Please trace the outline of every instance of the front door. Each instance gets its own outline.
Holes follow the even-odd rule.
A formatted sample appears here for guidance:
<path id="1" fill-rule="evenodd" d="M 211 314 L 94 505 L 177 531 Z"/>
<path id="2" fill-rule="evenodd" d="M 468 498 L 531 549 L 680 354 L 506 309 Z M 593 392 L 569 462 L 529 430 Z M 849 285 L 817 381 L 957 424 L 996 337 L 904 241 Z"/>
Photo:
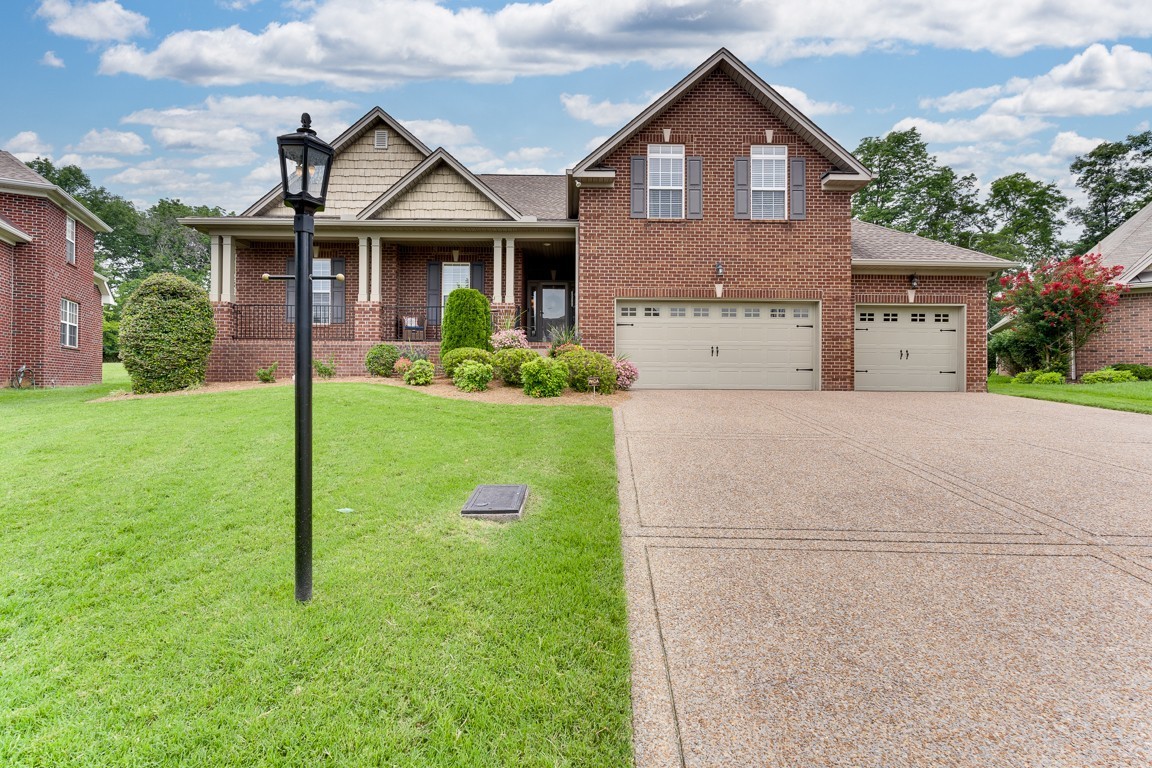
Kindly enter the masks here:
<path id="1" fill-rule="evenodd" d="M 530 341 L 547 341 L 549 329 L 572 325 L 572 306 L 570 284 L 566 282 L 537 282 L 528 284 L 529 301 L 528 316 L 528 336 Z"/>

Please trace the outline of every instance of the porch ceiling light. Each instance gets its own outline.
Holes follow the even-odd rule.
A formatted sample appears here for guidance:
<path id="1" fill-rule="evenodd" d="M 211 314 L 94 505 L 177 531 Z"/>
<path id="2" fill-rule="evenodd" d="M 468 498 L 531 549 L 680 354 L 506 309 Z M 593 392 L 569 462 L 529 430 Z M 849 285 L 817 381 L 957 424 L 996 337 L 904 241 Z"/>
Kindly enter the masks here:
<path id="1" fill-rule="evenodd" d="M 301 125 L 295 133 L 278 136 L 277 141 L 285 204 L 298 212 L 313 212 L 324 209 L 334 149 L 329 145 L 316 137 L 316 133 L 312 128 L 310 115 L 304 112 L 301 116 Z"/>

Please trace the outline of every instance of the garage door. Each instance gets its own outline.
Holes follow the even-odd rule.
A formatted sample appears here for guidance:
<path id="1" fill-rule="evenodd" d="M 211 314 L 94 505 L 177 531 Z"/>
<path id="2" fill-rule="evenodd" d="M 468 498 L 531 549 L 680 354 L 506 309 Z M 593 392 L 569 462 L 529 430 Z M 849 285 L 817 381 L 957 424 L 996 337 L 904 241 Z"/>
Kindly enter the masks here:
<path id="1" fill-rule="evenodd" d="M 855 315 L 855 389 L 869 391 L 956 391 L 961 389 L 961 374 L 962 316 L 960 307 L 857 305 Z"/>
<path id="2" fill-rule="evenodd" d="M 616 305 L 616 353 L 625 355 L 637 365 L 640 375 L 636 388 L 725 389 L 774 389 L 807 390 L 816 388 L 818 309 L 816 303 L 622 299 Z"/>

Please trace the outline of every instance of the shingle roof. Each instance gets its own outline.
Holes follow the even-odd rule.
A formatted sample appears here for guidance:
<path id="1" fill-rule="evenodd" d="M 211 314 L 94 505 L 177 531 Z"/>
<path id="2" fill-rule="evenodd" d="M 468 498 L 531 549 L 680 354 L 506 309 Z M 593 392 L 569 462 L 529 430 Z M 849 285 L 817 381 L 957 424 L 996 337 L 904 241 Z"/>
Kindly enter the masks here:
<path id="1" fill-rule="evenodd" d="M 938 262 L 942 265 L 958 264 L 985 265 L 992 267 L 1006 267 L 1011 264 L 1002 259 L 979 252 L 854 219 L 851 223 L 852 249 L 853 262 L 883 261 Z"/>
<path id="2" fill-rule="evenodd" d="M 541 220 L 567 220 L 567 178 L 562 175 L 522 175 L 500 174 L 478 174 L 478 178 L 525 216 L 534 216 Z"/>
<path id="3" fill-rule="evenodd" d="M 49 181 L 42 177 L 13 155 L 5 150 L 0 150 L 0 180 L 8 180 L 51 185 Z"/>
<path id="4" fill-rule="evenodd" d="M 1108 266 L 1124 266 L 1124 271 L 1118 280 L 1122 283 L 1128 283 L 1146 268 L 1152 256 L 1152 202 L 1135 214 L 1097 244 L 1092 252 L 1102 254 L 1102 264 Z"/>

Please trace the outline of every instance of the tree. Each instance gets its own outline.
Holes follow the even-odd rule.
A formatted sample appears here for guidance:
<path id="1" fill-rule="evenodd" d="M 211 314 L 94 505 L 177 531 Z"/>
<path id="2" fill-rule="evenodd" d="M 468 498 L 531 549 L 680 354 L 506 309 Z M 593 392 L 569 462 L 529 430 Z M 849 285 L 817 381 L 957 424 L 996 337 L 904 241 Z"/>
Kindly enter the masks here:
<path id="1" fill-rule="evenodd" d="M 490 305 L 486 296 L 478 290 L 470 288 L 457 288 L 450 293 L 445 302 L 442 326 L 441 359 L 452 350 L 462 348 L 490 349 L 490 338 L 492 331 Z"/>
<path id="2" fill-rule="evenodd" d="M 1060 232 L 1067 222 L 1061 216 L 1071 200 L 1059 191 L 1055 183 L 1046 183 L 1032 179 L 1024 173 L 1015 173 L 992 181 L 983 209 L 982 233 L 976 240 L 975 247 L 983 252 L 1031 266 L 1046 260 L 1058 259 L 1067 253 L 1068 245 L 1059 239 Z"/>
<path id="3" fill-rule="evenodd" d="M 169 272 L 183 276 L 206 289 L 208 281 L 210 245 L 208 236 L 180 224 L 177 219 L 184 217 L 217 217 L 225 215 L 225 211 L 218 207 L 188 205 L 177 199 L 163 198 L 143 213 L 140 228 L 142 246 L 138 264 L 132 271 L 131 277 L 141 278 L 160 272 Z"/>
<path id="4" fill-rule="evenodd" d="M 1102 143 L 1089 152 L 1075 159 L 1070 168 L 1078 187 L 1087 195 L 1087 203 L 1082 207 L 1075 207 L 1069 211 L 1069 218 L 1084 229 L 1076 249 L 1083 252 L 1090 249 L 1141 208 L 1152 201 L 1152 130 L 1126 137 L 1123 141 Z"/>
<path id="5" fill-rule="evenodd" d="M 216 332 L 212 307 L 204 289 L 181 276 L 170 274 L 156 274 L 148 278 L 126 299 L 119 329 L 120 356 L 132 380 L 133 392 L 140 393 L 173 391 L 204 382 L 207 362 Z"/>
<path id="6" fill-rule="evenodd" d="M 996 300 L 1015 321 L 1015 330 L 1036 345 L 1043 368 L 1052 369 L 1065 364 L 1071 352 L 1082 347 L 1092 336 L 1104 328 L 1125 287 L 1112 282 L 1124 268 L 1102 266 L 1100 255 L 1084 255 L 1061 260 L 1045 260 L 1032 269 L 1001 277 L 1002 292 Z"/>

